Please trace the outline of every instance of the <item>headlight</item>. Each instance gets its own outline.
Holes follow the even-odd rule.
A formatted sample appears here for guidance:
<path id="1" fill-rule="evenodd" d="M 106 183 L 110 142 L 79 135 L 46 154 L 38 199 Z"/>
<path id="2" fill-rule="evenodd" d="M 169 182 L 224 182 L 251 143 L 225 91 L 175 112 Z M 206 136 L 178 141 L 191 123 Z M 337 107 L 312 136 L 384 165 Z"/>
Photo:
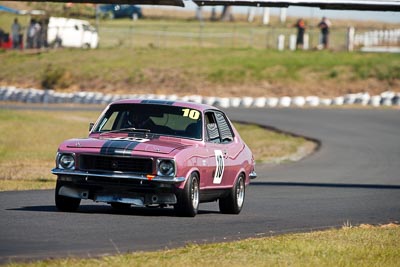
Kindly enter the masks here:
<path id="1" fill-rule="evenodd" d="M 164 176 L 174 176 L 175 174 L 175 162 L 172 160 L 158 160 L 157 169 L 157 175 Z"/>
<path id="2" fill-rule="evenodd" d="M 61 154 L 59 157 L 58 164 L 59 162 L 59 168 L 64 169 L 70 169 L 70 170 L 74 169 L 75 165 L 75 159 L 73 155 L 71 154 Z"/>

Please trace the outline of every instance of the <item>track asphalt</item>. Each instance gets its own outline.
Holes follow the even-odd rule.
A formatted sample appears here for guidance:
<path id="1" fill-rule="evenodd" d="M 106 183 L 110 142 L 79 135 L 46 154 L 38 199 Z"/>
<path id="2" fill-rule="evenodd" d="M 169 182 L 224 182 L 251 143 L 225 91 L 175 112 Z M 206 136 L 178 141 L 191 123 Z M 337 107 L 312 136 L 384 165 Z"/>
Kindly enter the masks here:
<path id="1" fill-rule="evenodd" d="M 16 260 L 30 260 L 54 257 L 76 256 L 85 257 L 145 250 L 153 250 L 178 247 L 190 243 L 218 242 L 292 232 L 307 231 L 337 227 L 350 223 L 354 225 L 361 223 L 377 224 L 400 221 L 400 110 L 342 109 L 228 109 L 227 113 L 231 120 L 257 123 L 319 140 L 321 144 L 319 151 L 301 161 L 274 166 L 257 165 L 258 178 L 247 188 L 245 205 L 240 215 L 224 215 L 219 213 L 217 203 L 200 204 L 200 213 L 194 218 L 175 217 L 171 209 L 133 209 L 123 213 L 114 211 L 110 206 L 83 200 L 78 213 L 57 212 L 54 205 L 54 190 L 11 192 L 0 192 L 0 263 Z"/>

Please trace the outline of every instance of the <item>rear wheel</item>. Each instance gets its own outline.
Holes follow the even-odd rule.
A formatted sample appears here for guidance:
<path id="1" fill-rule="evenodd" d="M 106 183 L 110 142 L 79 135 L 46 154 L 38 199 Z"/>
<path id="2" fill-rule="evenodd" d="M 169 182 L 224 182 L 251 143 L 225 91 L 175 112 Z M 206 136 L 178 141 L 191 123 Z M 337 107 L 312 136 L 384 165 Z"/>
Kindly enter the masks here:
<path id="1" fill-rule="evenodd" d="M 68 197 L 66 196 L 59 195 L 59 190 L 62 186 L 63 185 L 59 182 L 57 182 L 55 193 L 55 203 L 58 210 L 68 212 L 73 212 L 77 210 L 80 204 L 81 200 L 82 199 Z"/>
<path id="2" fill-rule="evenodd" d="M 178 203 L 174 206 L 176 213 L 180 216 L 193 217 L 197 214 L 199 205 L 199 192 L 200 194 L 199 185 L 199 180 L 198 173 L 192 173 L 185 186 L 183 190 L 177 197 Z"/>
<path id="3" fill-rule="evenodd" d="M 241 174 L 236 181 L 235 185 L 234 186 L 231 190 L 228 196 L 219 199 L 219 206 L 221 213 L 230 214 L 238 214 L 240 213 L 244 203 L 245 195 L 245 181 L 244 176 L 245 175 Z"/>

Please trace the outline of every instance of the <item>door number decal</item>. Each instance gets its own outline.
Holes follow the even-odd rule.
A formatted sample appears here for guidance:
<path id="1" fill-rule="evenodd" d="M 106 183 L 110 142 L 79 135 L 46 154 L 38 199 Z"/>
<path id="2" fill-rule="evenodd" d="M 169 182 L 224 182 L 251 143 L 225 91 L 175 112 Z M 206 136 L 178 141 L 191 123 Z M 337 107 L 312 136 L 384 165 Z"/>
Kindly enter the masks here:
<path id="1" fill-rule="evenodd" d="M 215 153 L 216 163 L 216 170 L 214 176 L 213 183 L 215 184 L 219 184 L 221 183 L 224 171 L 224 165 L 223 154 L 221 150 L 215 150 L 214 153 Z"/>

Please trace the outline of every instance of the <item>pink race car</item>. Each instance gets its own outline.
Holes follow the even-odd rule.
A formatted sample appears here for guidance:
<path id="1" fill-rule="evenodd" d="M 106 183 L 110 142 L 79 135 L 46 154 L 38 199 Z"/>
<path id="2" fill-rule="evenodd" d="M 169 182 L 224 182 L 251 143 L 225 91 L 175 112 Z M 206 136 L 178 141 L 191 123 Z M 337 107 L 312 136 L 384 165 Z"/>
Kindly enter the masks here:
<path id="1" fill-rule="evenodd" d="M 97 202 L 105 202 L 117 209 L 126 209 L 132 206 L 149 207 L 164 207 L 172 205 L 179 216 L 196 216 L 200 202 L 209 202 L 218 200 L 220 212 L 231 214 L 239 214 L 244 204 L 246 186 L 250 183 L 250 179 L 256 178 L 254 157 L 249 149 L 224 113 L 215 107 L 195 103 L 153 100 L 122 100 L 110 104 L 104 111 L 95 124 L 91 124 L 89 137 L 84 139 L 71 139 L 64 142 L 59 146 L 56 158 L 56 167 L 51 172 L 58 176 L 55 194 L 55 204 L 60 211 L 76 211 L 82 199 L 90 199 Z"/>

